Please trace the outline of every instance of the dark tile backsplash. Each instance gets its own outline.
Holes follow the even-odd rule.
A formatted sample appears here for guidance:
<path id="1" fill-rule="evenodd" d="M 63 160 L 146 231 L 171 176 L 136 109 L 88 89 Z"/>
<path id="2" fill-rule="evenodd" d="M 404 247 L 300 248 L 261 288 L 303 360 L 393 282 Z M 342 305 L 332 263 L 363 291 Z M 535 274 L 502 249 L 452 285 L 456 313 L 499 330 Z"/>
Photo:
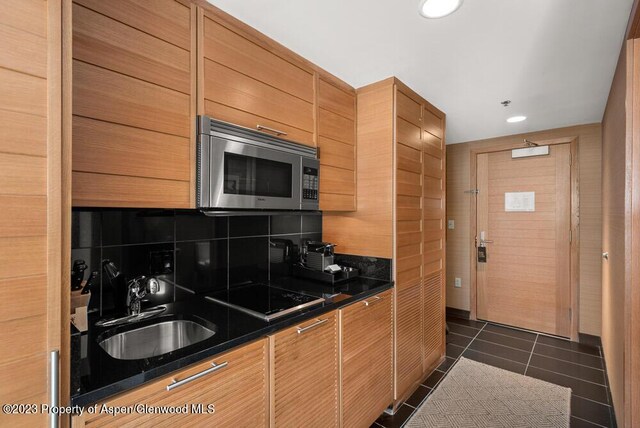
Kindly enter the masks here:
<path id="1" fill-rule="evenodd" d="M 125 211 L 104 211 L 102 214 L 102 229 L 103 233 L 102 242 L 103 246 L 136 244 L 170 242 L 174 242 L 174 215 L 172 211 L 156 211 L 134 210 L 129 210 Z"/>
<path id="2" fill-rule="evenodd" d="M 176 272 L 176 283 L 182 287 L 192 291 L 198 293 L 216 290 L 226 289 L 228 285 L 228 239 L 217 239 L 215 240 L 180 242 L 176 242 L 176 264 L 178 268 Z"/>
<path id="3" fill-rule="evenodd" d="M 265 216 L 208 217 L 199 212 L 190 210 L 74 209 L 72 213 L 72 259 L 84 259 L 88 266 L 85 278 L 95 269 L 100 273 L 88 309 L 101 311 L 103 315 L 125 312 L 126 282 L 139 275 L 156 276 L 161 284 L 161 292 L 147 297 L 143 303 L 143 308 L 181 299 L 191 294 L 223 289 L 250 281 L 266 281 L 290 274 L 290 264 L 299 258 L 299 250 L 304 239 L 322 240 L 322 214 L 289 214 Z M 104 260 L 112 261 L 123 275 L 113 283 L 102 272 Z"/>

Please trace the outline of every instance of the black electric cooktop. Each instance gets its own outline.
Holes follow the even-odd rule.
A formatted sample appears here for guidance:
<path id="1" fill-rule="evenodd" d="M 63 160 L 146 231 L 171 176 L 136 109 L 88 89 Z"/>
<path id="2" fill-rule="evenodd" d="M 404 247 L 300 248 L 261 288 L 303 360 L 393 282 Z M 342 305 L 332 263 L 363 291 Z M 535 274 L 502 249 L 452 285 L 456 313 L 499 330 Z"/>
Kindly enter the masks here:
<path id="1" fill-rule="evenodd" d="M 207 299 L 219 303 L 264 320 L 269 321 L 324 302 L 324 298 L 320 298 L 267 285 L 260 283 L 254 283 L 246 285 L 238 286 L 222 291 L 210 293 L 204 296 Z"/>

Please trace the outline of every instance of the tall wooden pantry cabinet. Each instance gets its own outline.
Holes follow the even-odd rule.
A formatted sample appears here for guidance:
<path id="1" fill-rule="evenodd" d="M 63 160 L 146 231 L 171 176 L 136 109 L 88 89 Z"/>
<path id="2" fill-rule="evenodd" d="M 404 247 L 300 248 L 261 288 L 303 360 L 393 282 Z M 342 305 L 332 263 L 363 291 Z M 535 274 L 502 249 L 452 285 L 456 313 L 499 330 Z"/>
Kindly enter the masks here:
<path id="1" fill-rule="evenodd" d="M 357 92 L 357 135 L 359 143 L 357 169 L 357 211 L 353 213 L 325 214 L 323 230 L 325 241 L 337 243 L 341 253 L 382 257 L 392 259 L 395 299 L 394 322 L 394 406 L 403 401 L 415 390 L 423 378 L 436 368 L 445 356 L 445 311 L 444 288 L 445 260 L 445 149 L 444 141 L 445 114 L 433 106 L 396 78 L 392 78 L 361 88 Z"/>

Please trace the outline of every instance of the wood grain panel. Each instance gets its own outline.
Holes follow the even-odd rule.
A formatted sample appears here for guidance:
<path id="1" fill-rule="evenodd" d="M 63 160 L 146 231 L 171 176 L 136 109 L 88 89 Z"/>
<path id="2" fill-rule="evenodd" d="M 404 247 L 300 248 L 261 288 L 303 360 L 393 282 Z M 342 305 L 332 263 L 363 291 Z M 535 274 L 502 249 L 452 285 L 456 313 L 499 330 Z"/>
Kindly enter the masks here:
<path id="1" fill-rule="evenodd" d="M 258 124 L 286 132 L 287 136 L 279 136 L 282 138 L 310 146 L 314 146 L 314 133 L 302 130 L 286 124 L 277 122 L 270 119 L 210 101 L 205 99 L 204 108 L 205 114 L 220 120 L 228 122 L 249 128 L 255 130 Z"/>
<path id="2" fill-rule="evenodd" d="M 73 67 L 74 78 L 73 93 L 74 100 L 73 113 L 77 115 L 184 137 L 190 137 L 190 103 L 189 96 L 181 93 L 88 64 L 74 60 Z"/>
<path id="3" fill-rule="evenodd" d="M 152 406 L 181 406 L 187 403 L 215 404 L 215 413 L 180 415 L 126 414 L 115 417 L 104 414 L 87 415 L 86 427 L 161 427 L 182 424 L 195 427 L 218 426 L 268 426 L 268 353 L 267 340 L 263 339 L 217 357 L 204 363 L 200 363 L 131 391 L 107 400 L 106 404 L 113 406 L 123 406 L 143 403 Z M 166 386 L 174 380 L 180 380 L 209 368 L 212 362 L 217 364 L 228 363 L 226 367 L 187 384 L 172 391 L 166 391 Z"/>
<path id="4" fill-rule="evenodd" d="M 421 132 L 420 127 L 409 122 L 398 116 L 396 123 L 397 142 L 410 147 L 418 151 L 422 151 Z"/>
<path id="5" fill-rule="evenodd" d="M 3 42 L 3 55 L 0 56 L 0 66 L 12 70 L 17 71 L 39 77 L 46 78 L 47 72 L 47 38 L 26 32 L 12 26 L 0 23 L 0 38 Z"/>
<path id="6" fill-rule="evenodd" d="M 205 99 L 298 128 L 310 132 L 314 132 L 313 109 L 312 104 L 242 74 L 236 71 L 206 59 L 204 65 L 204 77 L 205 81 L 204 94 Z"/>
<path id="7" fill-rule="evenodd" d="M 189 181 L 166 180 L 138 177 L 78 172 L 73 172 L 74 187 L 73 200 L 73 206 L 89 206 L 126 207 L 135 206 L 141 208 L 147 207 L 180 208 L 190 208 Z"/>
<path id="8" fill-rule="evenodd" d="M 330 427 L 339 425 L 338 371 L 338 331 L 337 314 L 335 311 L 315 319 L 282 331 L 270 337 L 272 344 L 272 367 L 274 371 L 272 386 L 272 423 L 278 426 Z M 308 327 L 322 320 L 327 321 L 304 332 L 298 332 L 298 328 Z"/>
<path id="9" fill-rule="evenodd" d="M 356 195 L 347 195 L 331 193 L 326 193 L 320 192 L 320 209 L 326 214 L 332 211 L 336 212 L 345 211 L 354 211 L 354 207 L 356 206 Z"/>
<path id="10" fill-rule="evenodd" d="M 23 195 L 38 196 L 46 194 L 46 158 L 21 155 L 9 154 L 0 152 L 0 188 L 3 194 L 10 195 Z"/>
<path id="11" fill-rule="evenodd" d="M 355 104 L 355 91 L 348 93 L 341 89 L 331 84 L 320 78 L 318 81 L 318 106 L 323 109 L 330 111 L 346 118 L 352 121 L 355 121 L 355 113 L 356 109 Z"/>
<path id="12" fill-rule="evenodd" d="M 46 216 L 47 200 L 45 196 L 9 196 L 0 194 L 0 221 L 0 236 L 5 237 L 38 236 L 46 236 Z"/>
<path id="13" fill-rule="evenodd" d="M 189 181 L 190 177 L 190 142 L 188 138 L 181 137 L 80 117 L 75 117 L 73 123 L 73 135 L 74 139 L 73 154 L 73 167 L 74 171 L 154 178 Z"/>
<path id="14" fill-rule="evenodd" d="M 418 127 L 421 127 L 422 112 L 422 108 L 420 103 L 409 97 L 403 93 L 399 89 L 396 93 L 396 107 L 397 115 L 406 121 L 407 121 Z"/>
<path id="15" fill-rule="evenodd" d="M 189 8 L 175 1 L 122 0 L 114 1 L 90 0 L 74 0 L 74 2 L 80 4 L 101 14 L 110 17 L 127 25 L 187 50 L 191 49 L 190 44 Z"/>
<path id="16" fill-rule="evenodd" d="M 239 34 L 215 21 L 214 17 L 205 11 L 203 37 L 204 57 L 228 67 L 254 79 L 295 96 L 310 103 L 314 102 L 313 74 L 287 61 L 247 39 Z"/>
<path id="17" fill-rule="evenodd" d="M 422 286 L 420 282 L 416 285 L 402 290 L 396 290 L 396 353 L 395 357 L 396 375 L 396 391 L 395 398 L 405 397 L 412 392 L 421 380 L 423 375 L 422 344 L 423 339 L 422 294 Z"/>
<path id="18" fill-rule="evenodd" d="M 3 83 L 0 87 L 0 109 L 15 112 L 24 113 L 46 117 L 46 100 L 47 92 L 45 79 L 21 73 L 11 70 L 0 68 L 0 79 Z"/>
<path id="19" fill-rule="evenodd" d="M 320 164 L 340 168 L 347 169 L 355 172 L 356 167 L 355 150 L 355 145 L 347 144 L 333 140 L 320 136 L 318 139 L 318 146 L 320 154 Z"/>
<path id="20" fill-rule="evenodd" d="M 0 3 L 0 23 L 17 29 L 25 33 L 36 35 L 43 38 L 47 38 L 47 11 L 45 5 L 42 0 L 5 0 Z"/>
<path id="21" fill-rule="evenodd" d="M 355 144 L 355 125 L 353 120 L 348 119 L 324 109 L 320 107 L 318 117 L 318 134 L 328 138 L 350 144 Z"/>
<path id="22" fill-rule="evenodd" d="M 42 132 L 32 132 L 33 129 L 44 129 L 46 126 L 46 118 L 29 114 L 2 110 L 0 113 L 0 138 L 3 142 L 2 146 L 3 152 L 8 153 L 22 154 L 46 157 L 46 133 Z"/>
<path id="23" fill-rule="evenodd" d="M 0 259 L 4 261 L 0 266 L 0 278 L 16 278 L 24 276 L 39 275 L 46 273 L 46 236 L 35 237 L 0 237 Z"/>
<path id="24" fill-rule="evenodd" d="M 394 196 L 393 173 L 393 87 L 387 85 L 359 89 L 357 97 L 357 140 L 363 143 L 358 145 L 357 168 L 357 212 L 353 213 L 328 214 L 323 215 L 323 239 L 338 244 L 342 253 L 392 258 L 393 250 L 393 200 Z"/>
<path id="25" fill-rule="evenodd" d="M 442 121 L 437 115 L 425 108 L 423 114 L 424 126 L 425 130 L 440 140 L 443 138 L 443 132 Z M 435 140 L 429 139 L 430 142 Z"/>
<path id="26" fill-rule="evenodd" d="M 3 329 L 3 333 L 0 337 L 0 361 L 8 363 L 21 360 L 32 355 L 46 355 L 47 347 L 47 331 L 41 327 L 46 324 L 46 314 L 42 314 L 29 317 L 25 317 L 18 319 L 7 320 L 2 323 Z"/>
<path id="27" fill-rule="evenodd" d="M 320 187 L 321 191 L 325 190 L 331 193 L 338 194 L 355 195 L 354 171 L 340 168 L 336 168 L 326 165 L 322 167 L 322 172 L 320 176 Z"/>
<path id="28" fill-rule="evenodd" d="M 190 94 L 190 65 L 189 50 L 186 50 L 108 17 L 76 4 L 73 8 L 73 58 L 155 84 L 179 91 L 186 94 Z"/>
<path id="29" fill-rule="evenodd" d="M 20 295 L 20 305 L 6 305 L 0 313 L 0 323 L 7 321 L 14 320 L 42 315 L 46 314 L 46 276 L 42 275 L 5 279 L 0 280 L 0 301 L 12 301 L 16 295 Z M 27 293 L 23 290 L 31 290 Z"/>
<path id="30" fill-rule="evenodd" d="M 47 393 L 47 367 L 46 360 L 40 352 L 38 355 L 29 357 L 21 360 L 0 364 L 0 381 L 2 381 L 4 386 L 2 392 L 14 402 L 26 402 L 22 400 L 33 397 L 41 397 Z M 6 426 L 14 426 L 12 415 L 5 415 L 3 412 L 0 417 L 0 423 Z M 46 380 L 43 382 L 20 382 L 15 380 L 23 379 Z M 39 403 L 45 403 L 48 401 L 43 401 Z"/>
<path id="31" fill-rule="evenodd" d="M 393 376 L 392 365 L 393 351 L 392 330 L 393 322 L 392 289 L 388 291 L 349 306 L 340 311 L 341 323 L 341 350 L 342 372 L 341 380 L 342 412 L 341 427 L 369 427 L 389 405 L 393 400 Z"/>

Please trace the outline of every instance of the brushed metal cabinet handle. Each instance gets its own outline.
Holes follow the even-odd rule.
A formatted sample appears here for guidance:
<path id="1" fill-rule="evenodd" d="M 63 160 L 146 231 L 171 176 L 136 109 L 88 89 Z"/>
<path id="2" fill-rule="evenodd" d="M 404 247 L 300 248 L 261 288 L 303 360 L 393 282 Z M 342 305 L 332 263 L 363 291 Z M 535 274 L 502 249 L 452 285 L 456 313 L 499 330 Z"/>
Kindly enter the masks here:
<path id="1" fill-rule="evenodd" d="M 260 131 L 266 131 L 274 133 L 278 136 L 285 135 L 286 137 L 287 133 L 283 131 L 268 127 L 259 124 L 255 127 Z"/>
<path id="2" fill-rule="evenodd" d="M 204 376 L 215 372 L 220 370 L 224 368 L 228 365 L 228 362 L 224 362 L 219 364 L 213 362 L 211 363 L 212 367 L 204 370 L 188 377 L 184 379 L 178 381 L 174 379 L 171 384 L 167 385 L 166 390 L 169 391 L 184 385 L 200 378 Z"/>
<path id="3" fill-rule="evenodd" d="M 383 300 L 382 298 L 378 296 L 374 296 L 373 298 L 369 299 L 363 301 L 363 303 L 366 307 L 371 306 L 372 306 L 376 303 L 381 302 L 379 301 Z"/>
<path id="4" fill-rule="evenodd" d="M 327 319 L 322 319 L 324 320 L 319 320 L 312 324 L 308 326 L 304 327 L 297 327 L 297 332 L 298 334 L 302 334 L 323 324 L 327 322 L 329 320 Z"/>

